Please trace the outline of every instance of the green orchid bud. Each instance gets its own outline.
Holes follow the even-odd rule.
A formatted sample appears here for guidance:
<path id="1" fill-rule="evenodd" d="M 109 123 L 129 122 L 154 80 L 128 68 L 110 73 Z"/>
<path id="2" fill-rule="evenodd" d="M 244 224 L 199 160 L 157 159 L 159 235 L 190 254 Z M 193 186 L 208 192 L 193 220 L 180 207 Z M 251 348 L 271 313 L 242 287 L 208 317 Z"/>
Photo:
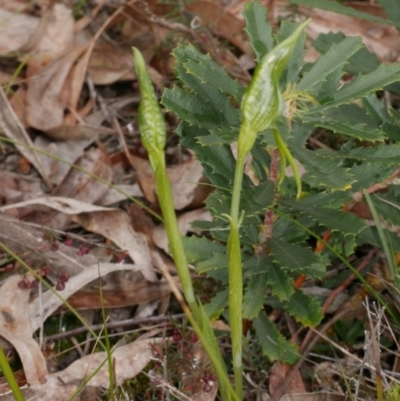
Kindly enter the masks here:
<path id="1" fill-rule="evenodd" d="M 282 42 L 270 52 L 265 55 L 255 70 L 254 75 L 242 100 L 241 107 L 242 125 L 238 141 L 238 155 L 245 155 L 252 149 L 258 133 L 270 127 L 284 111 L 285 105 L 279 86 L 279 82 L 280 76 L 290 58 L 298 38 L 310 20 L 307 20 L 296 29 L 291 36 Z"/>
<path id="2" fill-rule="evenodd" d="M 157 99 L 154 90 L 152 83 L 146 69 L 146 65 L 141 53 L 137 48 L 133 47 L 135 63 L 135 70 L 141 95 L 141 100 L 138 111 L 138 120 L 142 142 L 149 155 L 149 159 L 152 166 L 153 170 L 157 170 L 160 164 L 164 167 L 164 157 L 162 156 L 166 141 L 166 127 L 164 117 L 162 113 Z"/>

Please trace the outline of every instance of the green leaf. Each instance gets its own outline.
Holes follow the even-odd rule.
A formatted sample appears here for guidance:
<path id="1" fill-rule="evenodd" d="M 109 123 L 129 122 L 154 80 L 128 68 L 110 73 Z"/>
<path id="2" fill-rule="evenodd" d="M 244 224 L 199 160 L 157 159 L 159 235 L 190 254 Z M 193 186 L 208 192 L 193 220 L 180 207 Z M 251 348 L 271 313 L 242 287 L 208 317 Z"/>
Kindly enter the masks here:
<path id="1" fill-rule="evenodd" d="M 210 259 L 217 253 L 222 254 L 226 252 L 226 248 L 222 245 L 208 239 L 204 237 L 199 237 L 194 236 L 190 237 L 182 237 L 184 247 L 186 256 L 188 263 L 192 264 L 196 264 Z"/>
<path id="2" fill-rule="evenodd" d="M 189 78 L 192 76 L 197 77 L 197 83 L 210 85 L 221 92 L 240 100 L 244 93 L 246 88 L 242 86 L 235 80 L 228 75 L 226 70 L 215 62 L 210 56 L 209 54 L 205 55 L 199 52 L 193 45 L 190 44 L 186 46 L 180 45 L 174 49 L 173 54 L 177 62 L 177 66 L 176 70 L 178 74 L 178 78 L 190 88 L 196 92 L 198 91 L 194 88 L 193 81 Z"/>
<path id="3" fill-rule="evenodd" d="M 342 161 L 340 160 L 335 161 L 330 158 L 321 156 L 317 152 L 308 150 L 295 146 L 291 146 L 291 141 L 289 141 L 288 145 L 294 157 L 302 164 L 309 174 L 311 176 L 316 178 L 321 186 L 327 187 L 331 190 L 344 190 L 350 187 L 354 180 L 353 176 L 349 173 L 348 169 L 341 167 Z"/>
<path id="4" fill-rule="evenodd" d="M 294 48 L 292 55 L 287 64 L 283 72 L 280 81 L 284 88 L 287 83 L 297 83 L 299 80 L 299 74 L 304 63 L 303 60 L 306 52 L 305 47 L 305 41 L 307 36 L 305 32 L 302 32 L 299 37 Z M 298 23 L 291 23 L 284 21 L 282 21 L 279 33 L 277 37 L 278 44 L 284 40 L 292 34 L 299 25 Z"/>
<path id="5" fill-rule="evenodd" d="M 259 316 L 252 322 L 255 329 L 257 337 L 262 349 L 263 354 L 271 361 L 279 360 L 286 363 L 293 364 L 297 361 L 300 356 L 296 346 L 293 344 L 288 342 L 280 333 L 272 322 L 268 318 L 264 312 L 261 312 Z"/>
<path id="6" fill-rule="evenodd" d="M 347 64 L 343 65 L 343 70 L 354 75 L 369 73 L 378 67 L 380 63 L 377 57 L 374 53 L 370 52 L 364 47 L 363 47 L 347 60 Z M 320 34 L 314 42 L 313 40 L 313 45 L 319 52 L 323 54 L 327 52 L 333 43 L 339 43 L 343 41 L 346 36 L 340 32 L 336 33 L 330 32 L 326 34 Z"/>
<path id="7" fill-rule="evenodd" d="M 364 220 L 359 218 L 353 214 L 343 211 L 325 208 L 316 208 L 311 205 L 307 206 L 302 205 L 298 202 L 288 201 L 283 201 L 282 204 L 298 210 L 310 216 L 331 230 L 340 232 L 346 235 L 356 235 L 366 228 L 366 224 Z"/>
<path id="8" fill-rule="evenodd" d="M 267 294 L 267 273 L 268 265 L 270 264 L 268 259 L 264 257 L 255 260 L 256 264 L 253 268 L 251 277 L 247 286 L 245 289 L 243 303 L 243 317 L 247 319 L 252 319 L 258 315 L 261 309 Z"/>
<path id="9" fill-rule="evenodd" d="M 398 26 L 399 24 L 383 18 L 377 17 L 371 14 L 364 12 L 360 12 L 353 8 L 344 6 L 336 1 L 320 0 L 289 0 L 292 4 L 303 5 L 309 7 L 317 8 L 341 14 L 350 16 L 356 18 L 378 23 Z"/>
<path id="10" fill-rule="evenodd" d="M 323 259 L 320 255 L 313 252 L 308 248 L 284 241 L 270 238 L 267 245 L 271 250 L 271 254 L 274 262 L 282 269 L 286 269 L 297 274 L 305 274 L 310 277 L 315 278 L 322 278 L 325 273 L 325 267 L 328 261 Z"/>
<path id="11" fill-rule="evenodd" d="M 362 231 L 358 239 L 358 245 L 366 244 L 370 244 L 379 248 L 382 246 L 382 243 L 378 233 L 376 227 L 369 227 Z M 392 232 L 386 231 L 386 234 L 395 252 L 400 252 L 400 238 L 397 234 Z"/>
<path id="12" fill-rule="evenodd" d="M 367 161 L 376 163 L 380 163 L 388 165 L 394 165 L 399 164 L 400 156 L 400 144 L 385 145 L 383 144 L 375 147 L 361 147 L 353 149 L 349 151 L 341 151 L 329 153 L 329 155 L 336 158 L 340 157 L 343 158 L 354 159 L 360 161 Z M 326 153 L 323 151 L 318 151 L 319 154 Z"/>
<path id="13" fill-rule="evenodd" d="M 362 41 L 360 37 L 348 37 L 338 44 L 333 44 L 326 54 L 320 56 L 311 69 L 300 81 L 298 85 L 298 90 L 304 90 L 311 91 L 314 86 L 318 83 L 325 80 L 327 76 L 338 69 L 343 67 L 347 62 L 348 58 L 357 52 L 362 46 Z"/>
<path id="14" fill-rule="evenodd" d="M 375 195 L 372 197 L 374 205 L 378 214 L 387 221 L 397 226 L 400 226 L 400 199 L 389 192 L 385 194 Z"/>
<path id="15" fill-rule="evenodd" d="M 229 100 L 225 97 L 216 89 L 203 83 L 201 94 L 197 93 L 197 97 L 177 87 L 170 89 L 166 88 L 161 99 L 161 103 L 171 111 L 175 113 L 179 118 L 192 124 L 205 128 L 215 130 L 216 134 L 222 128 L 229 128 L 239 124 L 239 111 L 234 109 L 230 105 Z"/>
<path id="16" fill-rule="evenodd" d="M 209 319 L 212 320 L 219 318 L 219 317 L 223 312 L 228 305 L 228 300 L 229 296 L 227 288 L 214 296 L 209 303 L 204 306 L 204 310 Z"/>
<path id="17" fill-rule="evenodd" d="M 364 189 L 378 182 L 382 182 L 389 178 L 395 168 L 394 166 L 381 163 L 376 163 L 364 161 L 360 164 L 355 164 L 351 167 L 350 171 L 354 176 L 356 180 L 352 187 L 352 191 L 359 191 Z"/>
<path id="18" fill-rule="evenodd" d="M 211 183 L 218 187 L 226 188 L 228 192 L 231 186 L 232 186 L 235 166 L 235 159 L 232 153 L 230 146 L 225 145 L 221 146 L 202 146 L 199 142 L 199 138 L 208 134 L 208 131 L 195 126 L 191 126 L 187 123 L 184 122 L 178 127 L 177 134 L 182 137 L 181 145 L 194 150 L 197 159 L 201 161 L 204 169 L 204 173 Z"/>
<path id="19" fill-rule="evenodd" d="M 246 216 L 257 215 L 266 210 L 274 201 L 274 185 L 272 181 L 266 180 L 267 181 L 260 182 L 259 185 L 252 187 L 244 192 L 241 199 L 240 208 L 242 210 L 244 210 Z"/>
<path id="20" fill-rule="evenodd" d="M 400 27 L 399 25 L 400 23 L 400 4 L 398 0 L 378 0 L 378 1 L 383 7 L 386 13 L 389 18 L 397 28 L 399 31 Z"/>
<path id="21" fill-rule="evenodd" d="M 271 290 L 274 295 L 281 301 L 289 300 L 294 291 L 293 283 L 291 277 L 280 267 L 272 264 L 268 270 L 267 283 Z"/>
<path id="22" fill-rule="evenodd" d="M 346 203 L 352 200 L 350 191 L 342 192 L 336 191 L 334 192 L 323 192 L 313 193 L 305 197 L 298 200 L 297 203 L 307 207 L 313 207 L 315 208 L 321 206 L 323 207 L 337 209 L 341 207 Z"/>
<path id="23" fill-rule="evenodd" d="M 331 130 L 334 132 L 354 137 L 358 139 L 373 142 L 378 141 L 382 141 L 384 138 L 383 132 L 380 130 L 378 125 L 365 111 L 355 104 L 343 105 L 336 108 L 330 109 L 324 114 L 305 115 L 302 120 L 312 124 L 316 127 L 319 127 Z"/>
<path id="24" fill-rule="evenodd" d="M 352 101 L 366 96 L 370 93 L 380 89 L 383 87 L 400 79 L 400 65 L 396 64 L 387 65 L 381 64 L 378 68 L 370 73 L 365 75 L 360 75 L 351 82 L 345 85 L 340 89 L 328 98 L 321 100 L 322 105 L 309 110 L 314 113 L 323 111 L 327 109 L 351 102 Z"/>
<path id="25" fill-rule="evenodd" d="M 258 2 L 248 2 L 244 8 L 243 13 L 246 23 L 246 31 L 250 39 L 250 43 L 256 55 L 257 62 L 259 62 L 267 53 L 273 49 L 274 45 L 272 28 L 267 21 L 267 9 Z"/>
<path id="26" fill-rule="evenodd" d="M 285 309 L 298 321 L 305 326 L 317 326 L 323 318 L 320 305 L 318 301 L 314 298 L 306 295 L 300 290 L 296 290 L 294 294 L 291 296 L 290 300 L 284 303 Z"/>

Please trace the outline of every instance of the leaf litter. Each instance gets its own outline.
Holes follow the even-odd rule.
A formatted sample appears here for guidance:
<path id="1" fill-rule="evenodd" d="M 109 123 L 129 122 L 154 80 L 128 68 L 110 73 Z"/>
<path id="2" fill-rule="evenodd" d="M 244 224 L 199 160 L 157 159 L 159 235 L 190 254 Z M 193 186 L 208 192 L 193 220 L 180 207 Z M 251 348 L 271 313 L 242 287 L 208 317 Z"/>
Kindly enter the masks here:
<path id="1" fill-rule="evenodd" d="M 27 1 L 0 1 L 0 53 L 12 59 L 14 64 L 5 64 L 0 77 L 7 85 L 7 91 L 0 89 L 0 129 L 8 140 L 3 142 L 3 151 L 8 155 L 22 155 L 34 169 L 27 173 L 19 172 L 15 161 L 5 169 L 7 158 L 0 159 L 1 177 L 0 242 L 46 279 L 50 289 L 37 283 L 37 278 L 25 270 L 21 263 L 10 260 L 2 253 L 9 266 L 0 286 L 0 335 L 9 349 L 14 348 L 19 355 L 29 388 L 23 389 L 27 399 L 67 400 L 105 359 L 105 353 L 96 351 L 75 361 L 68 368 L 49 373 L 44 350 L 37 339 L 37 331 L 46 326 L 46 319 L 65 312 L 64 298 L 77 310 L 127 308 L 132 316 L 149 306 L 150 313 L 168 311 L 171 289 L 160 273 L 164 269 L 174 274 L 174 266 L 168 256 L 168 243 L 163 225 L 140 209 L 133 209 L 127 197 L 140 197 L 156 216 L 159 212 L 154 177 L 140 144 L 135 119 L 138 100 L 131 50 L 133 44 L 145 53 L 151 79 L 159 91 L 172 80 L 171 49 L 182 40 L 191 40 L 221 64 L 241 83 L 248 83 L 253 57 L 243 30 L 244 23 L 240 13 L 244 2 L 195 1 L 187 5 L 186 12 L 191 16 L 189 27 L 168 19 L 167 14 L 174 11 L 170 6 L 153 1 L 142 2 L 129 1 L 114 8 L 106 2 L 89 2 L 81 9 L 72 9 L 70 4 L 41 1 L 33 5 Z M 172 183 L 174 204 L 182 234 L 201 234 L 189 225 L 194 220 L 210 221 L 210 215 L 201 206 L 207 194 L 198 195 L 204 184 L 201 164 L 190 154 L 181 152 L 171 141 L 168 171 Z M 309 33 L 313 38 L 325 30 L 362 35 L 365 43 L 380 59 L 392 61 L 399 55 L 392 52 L 399 33 L 391 28 L 377 26 L 324 12 L 314 10 Z M 123 338 L 112 353 L 116 384 L 121 385 L 155 364 L 154 359 L 162 355 L 154 350 L 169 341 L 165 335 L 173 323 L 160 326 L 165 337 L 159 337 L 160 331 L 132 341 Z M 217 387 L 210 391 L 204 391 L 204 372 L 199 367 L 188 380 L 186 370 L 177 371 L 192 400 L 214 400 Z M 287 375 L 287 365 L 279 363 L 271 374 L 269 394 L 273 395 Z M 88 388 L 109 388 L 109 377 L 104 365 L 91 380 Z M 128 166 L 116 156 L 125 151 L 111 121 L 118 118 L 130 156 Z M 343 399 L 341 395 L 322 393 L 298 394 L 298 399 Z M 271 19 L 287 14 L 286 2 L 276 1 Z M 300 393 L 305 389 L 302 377 L 297 375 L 290 391 Z M 171 385 L 155 374 L 153 382 L 165 388 Z M 201 346 L 197 345 L 196 356 L 208 364 Z M 236 48 L 236 53 L 223 44 L 228 43 Z M 21 70 L 17 77 L 13 73 L 19 65 Z M 260 398 L 268 399 L 267 391 Z M 10 399 L 9 393 L 0 399 Z"/>

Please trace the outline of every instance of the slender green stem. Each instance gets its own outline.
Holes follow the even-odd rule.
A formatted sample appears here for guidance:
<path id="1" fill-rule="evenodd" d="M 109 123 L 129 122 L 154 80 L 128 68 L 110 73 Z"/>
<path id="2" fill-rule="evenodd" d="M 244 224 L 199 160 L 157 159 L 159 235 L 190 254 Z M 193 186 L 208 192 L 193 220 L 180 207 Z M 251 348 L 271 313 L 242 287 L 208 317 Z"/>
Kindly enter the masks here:
<path id="1" fill-rule="evenodd" d="M 3 374 L 6 379 L 9 386 L 15 398 L 15 400 L 20 401 L 24 401 L 25 399 L 13 373 L 7 360 L 7 358 L 2 348 L 0 346 L 0 367 Z"/>
<path id="2" fill-rule="evenodd" d="M 159 161 L 157 170 L 155 171 L 158 197 L 159 202 L 162 212 L 170 248 L 182 286 L 186 300 L 195 317 L 196 321 L 201 321 L 199 308 L 195 296 L 186 257 L 183 246 L 182 240 L 173 206 L 173 200 L 169 181 L 163 161 Z M 160 157 L 164 157 L 163 153 Z"/>
<path id="3" fill-rule="evenodd" d="M 242 359 L 242 319 L 243 297 L 243 280 L 241 252 L 239 228 L 240 224 L 239 218 L 240 210 L 240 199 L 245 161 L 245 155 L 238 154 L 235 171 L 234 183 L 233 188 L 230 221 L 231 230 L 228 241 L 229 269 L 229 311 L 231 331 L 233 361 L 233 365 L 235 382 L 235 389 L 240 399 L 243 399 Z"/>
<path id="4" fill-rule="evenodd" d="M 302 188 L 301 180 L 297 166 L 292 155 L 288 149 L 286 145 L 282 139 L 278 131 L 274 129 L 273 131 L 274 135 L 280 154 L 280 155 L 283 154 L 290 165 L 292 169 L 294 178 L 297 186 L 297 198 L 299 198 L 301 194 Z"/>

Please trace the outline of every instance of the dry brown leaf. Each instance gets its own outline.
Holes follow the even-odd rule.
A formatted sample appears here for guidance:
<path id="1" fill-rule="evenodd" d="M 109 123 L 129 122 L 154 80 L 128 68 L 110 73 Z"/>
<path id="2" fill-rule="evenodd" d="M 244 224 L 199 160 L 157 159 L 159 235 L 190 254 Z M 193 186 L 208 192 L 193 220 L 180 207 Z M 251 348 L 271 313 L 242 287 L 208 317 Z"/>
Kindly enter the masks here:
<path id="1" fill-rule="evenodd" d="M 315 39 L 320 33 L 341 32 L 349 36 L 362 36 L 364 44 L 368 49 L 376 54 L 380 60 L 392 62 L 400 60 L 400 34 L 395 27 L 354 18 L 340 14 L 314 8 L 298 7 L 301 13 L 312 19 L 307 28 L 307 32 L 311 39 Z M 371 5 L 367 3 L 355 2 L 348 1 L 346 5 L 351 6 L 355 6 L 358 10 L 373 13 L 373 15 L 378 15 L 383 16 L 381 7 L 376 5 Z M 281 18 L 288 15 L 287 1 L 277 1 L 274 8 L 275 14 L 275 18 Z M 312 52 L 307 56 L 307 61 L 314 61 L 318 53 Z"/>
<path id="2" fill-rule="evenodd" d="M 30 291 L 26 289 L 19 288 L 19 284 L 23 278 L 19 275 L 11 275 L 5 282 L 0 289 L 0 335 L 13 344 L 20 357 L 25 373 L 27 381 L 30 385 L 36 385 L 46 382 L 47 369 L 46 362 L 37 342 L 32 338 L 33 330 L 30 323 L 30 312 L 28 306 Z M 33 276 L 26 274 L 26 280 L 33 281 Z"/>
<path id="3" fill-rule="evenodd" d="M 45 197 L 0 208 L 0 212 L 15 207 L 23 207 L 35 205 L 45 206 L 67 215 L 87 230 L 101 235 L 111 240 L 122 250 L 126 251 L 134 262 L 143 266 L 142 273 L 145 278 L 150 281 L 156 281 L 156 276 L 152 264 L 149 250 L 146 238 L 143 234 L 136 233 L 131 226 L 129 217 L 124 211 L 117 209 L 110 209 L 93 205 L 70 198 L 56 197 Z"/>
<path id="4" fill-rule="evenodd" d="M 196 158 L 191 158 L 186 162 L 167 169 L 167 173 L 170 180 L 174 206 L 175 210 L 181 210 L 190 205 L 193 201 L 198 183 L 203 178 L 203 169 L 201 164 Z"/>
<path id="5" fill-rule="evenodd" d="M 15 145 L 19 151 L 38 171 L 49 188 L 52 189 L 52 184 L 49 177 L 49 172 L 44 163 L 40 154 L 32 150 L 33 146 L 32 140 L 18 119 L 8 101 L 3 89 L 0 86 L 0 130 L 10 139 L 19 143 Z"/>
<path id="6" fill-rule="evenodd" d="M 190 205 L 195 198 L 198 184 L 203 178 L 203 169 L 201 164 L 196 158 L 190 158 L 187 162 L 171 167 L 167 168 L 167 173 L 170 180 L 174 206 L 174 210 L 181 210 Z M 142 190 L 147 200 L 152 203 L 155 203 L 157 199 L 155 195 L 156 189 L 155 177 L 149 161 L 146 159 L 131 155 L 130 159 L 137 173 L 137 179 Z"/>
<path id="7" fill-rule="evenodd" d="M 68 106 L 70 99 L 62 100 L 61 95 L 67 80 L 71 68 L 77 59 L 84 52 L 85 48 L 75 48 L 66 55 L 46 65 L 42 68 L 37 68 L 34 74 L 29 74 L 29 84 L 27 92 L 27 113 L 26 120 L 30 126 L 40 130 L 47 131 L 55 129 L 63 124 L 64 120 L 64 113 Z"/>
<path id="8" fill-rule="evenodd" d="M 150 252 L 145 235 L 135 232 L 130 224 L 130 220 L 125 211 L 115 209 L 102 212 L 81 213 L 74 216 L 73 220 L 89 231 L 99 234 L 111 240 L 122 250 L 126 250 L 130 257 L 135 263 L 139 263 L 146 267 L 142 271 L 143 276 L 150 281 L 156 281 L 156 275 L 151 262 Z"/>
<path id="9" fill-rule="evenodd" d="M 149 339 L 145 340 L 138 340 L 129 344 L 117 348 L 112 352 L 112 356 L 114 363 L 115 381 L 115 385 L 119 386 L 126 380 L 133 378 L 145 368 L 153 356 L 153 349 L 151 345 L 157 341 L 157 339 Z M 49 385 L 60 383 L 58 377 L 61 377 L 64 383 L 68 384 L 83 380 L 90 375 L 105 361 L 107 357 L 105 352 L 99 352 L 80 359 L 71 364 L 69 367 L 60 372 L 55 373 L 48 376 L 48 381 Z M 91 380 L 89 384 L 94 387 L 108 388 L 110 383 L 107 364 L 106 362 Z"/>
<path id="10" fill-rule="evenodd" d="M 281 397 L 279 401 L 346 401 L 347 399 L 346 395 L 341 394 L 322 392 L 318 392 L 314 393 L 301 393 L 287 394 Z"/>
<path id="11" fill-rule="evenodd" d="M 0 194 L 1 204 L 6 205 L 11 204 L 35 198 L 42 197 L 44 193 L 41 188 L 41 181 L 33 177 L 25 176 L 17 174 L 12 172 L 6 171 L 0 171 L 1 176 L 0 185 Z"/>
<path id="12" fill-rule="evenodd" d="M 280 362 L 276 362 L 271 370 L 269 381 L 269 393 L 273 399 L 276 395 L 286 383 L 288 375 L 291 373 L 292 366 L 285 363 Z M 305 386 L 303 380 L 299 371 L 297 371 L 291 381 L 287 386 L 285 390 L 285 394 L 302 393 L 306 392 Z"/>
<path id="13" fill-rule="evenodd" d="M 4 4 L 0 4 L 0 35 L 2 39 L 0 43 L 0 54 L 6 54 L 18 51 L 27 45 L 34 33 L 38 27 L 40 22 L 39 18 L 5 9 Z"/>
<path id="14" fill-rule="evenodd" d="M 26 87 L 20 86 L 11 96 L 9 99 L 10 106 L 11 106 L 16 116 L 16 117 L 24 128 L 28 128 L 28 124 L 26 120 Z M 8 85 L 11 81 L 11 76 L 10 78 L 4 85 L 4 86 Z"/>
<path id="15" fill-rule="evenodd" d="M 94 84 L 99 85 L 106 85 L 111 84 L 119 80 L 131 80 L 135 79 L 133 59 L 131 48 L 120 48 L 115 45 L 102 41 L 98 41 L 94 48 L 89 61 L 88 71 Z"/>
<path id="16" fill-rule="evenodd" d="M 77 310 L 89 309 L 114 308 L 120 308 L 148 303 L 154 301 L 158 301 L 171 293 L 170 285 L 164 281 L 152 282 L 142 279 L 136 282 L 125 278 L 118 281 L 104 279 L 106 282 L 104 285 L 102 280 L 102 301 L 100 295 L 99 288 L 93 288 L 83 289 L 78 291 L 68 298 L 69 304 Z M 131 308 L 128 312 L 131 313 Z M 114 280 L 115 275 L 112 276 Z"/>
<path id="17" fill-rule="evenodd" d="M 64 290 L 56 291 L 65 301 L 67 299 L 86 285 L 104 275 L 120 270 L 137 271 L 141 271 L 145 270 L 145 266 L 136 264 L 127 264 L 97 263 L 86 268 L 66 282 Z M 44 320 L 46 319 L 60 307 L 63 305 L 63 301 L 53 292 L 48 290 L 42 295 L 41 299 L 37 298 L 29 304 L 29 314 L 30 326 L 32 330 L 31 334 L 38 329 Z"/>
<path id="18" fill-rule="evenodd" d="M 61 271 L 65 271 L 71 277 L 77 274 L 83 270 L 88 266 L 95 264 L 99 259 L 90 253 L 82 256 L 77 256 L 77 249 L 58 242 L 55 242 L 59 248 L 57 252 L 51 251 L 51 243 L 43 238 L 46 233 L 46 229 L 41 229 L 2 213 L 0 213 L 0 238 L 1 242 L 9 247 L 14 252 L 18 254 L 27 253 L 27 261 L 31 261 L 34 266 L 42 266 L 47 263 L 56 274 Z"/>
<path id="19" fill-rule="evenodd" d="M 127 199 L 127 196 L 113 188 L 110 188 L 109 190 L 98 203 L 99 205 L 108 206 L 122 201 L 123 200 Z M 133 184 L 131 185 L 115 185 L 115 187 L 119 189 L 128 195 L 135 198 L 142 197 L 144 196 L 138 184 Z"/>
<path id="20" fill-rule="evenodd" d="M 101 177 L 103 180 L 112 181 L 112 168 L 107 154 L 101 148 L 93 148 L 86 152 L 74 163 L 87 172 L 71 168 L 67 175 L 53 193 L 54 197 L 66 197 L 84 201 L 90 203 L 95 203 L 101 199 L 108 190 L 108 186 L 91 177 L 88 173 Z M 27 216 L 26 220 L 51 227 L 55 229 L 64 229 L 70 220 L 69 216 L 55 212 L 37 212 Z"/>
<path id="21" fill-rule="evenodd" d="M 178 217 L 178 224 L 181 235 L 185 235 L 189 232 L 200 234 L 198 231 L 191 226 L 191 223 L 196 220 L 207 221 L 212 221 L 212 217 L 210 212 L 205 209 L 199 209 L 185 213 Z M 164 250 L 167 253 L 169 253 L 168 239 L 164 225 L 158 225 L 154 230 L 152 238 L 154 242 L 159 248 Z"/>
<path id="22" fill-rule="evenodd" d="M 36 385 L 29 388 L 23 388 L 22 391 L 26 400 L 55 401 L 67 401 L 78 388 L 81 382 L 86 378 L 101 364 L 105 361 L 107 357 L 105 352 L 99 352 L 92 355 L 89 355 L 73 363 L 64 370 L 47 375 L 47 382 L 43 385 Z M 116 348 L 112 354 L 116 383 L 117 387 L 125 381 L 131 379 L 141 372 L 151 360 L 153 356 L 153 351 L 152 344 L 163 340 L 154 337 L 154 339 L 138 340 L 130 344 Z M 89 386 L 93 388 L 108 388 L 110 382 L 107 363 L 105 363 L 99 371 L 89 383 Z M 10 400 L 10 393 L 0 397 L 0 401 Z M 93 401 L 93 399 L 87 398 L 88 400 Z"/>
<path id="23" fill-rule="evenodd" d="M 201 22 L 206 25 L 215 34 L 223 38 L 228 40 L 245 54 L 251 54 L 252 52 L 250 45 L 249 45 L 247 36 L 244 31 L 245 26 L 244 21 L 240 20 L 217 2 L 213 1 L 195 1 L 185 5 L 186 8 L 197 16 L 201 18 Z"/>
<path id="24" fill-rule="evenodd" d="M 81 157 L 85 149 L 94 141 L 91 139 L 74 140 L 70 139 L 65 141 L 53 141 L 45 136 L 43 135 L 39 135 L 35 138 L 34 143 L 35 147 L 69 163 L 73 163 Z M 42 157 L 45 164 L 50 173 L 51 180 L 54 184 L 59 185 L 67 175 L 71 168 L 69 164 L 59 161 L 52 157 L 44 155 Z"/>

